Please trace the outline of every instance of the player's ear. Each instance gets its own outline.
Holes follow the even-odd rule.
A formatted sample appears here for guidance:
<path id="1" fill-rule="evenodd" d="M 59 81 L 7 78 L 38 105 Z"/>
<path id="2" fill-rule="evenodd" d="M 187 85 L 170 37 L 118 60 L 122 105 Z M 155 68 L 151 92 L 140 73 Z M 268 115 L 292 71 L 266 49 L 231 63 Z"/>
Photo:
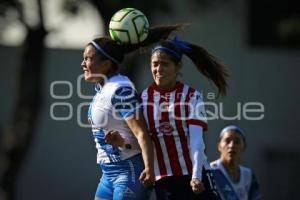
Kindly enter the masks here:
<path id="1" fill-rule="evenodd" d="M 246 145 L 244 141 L 242 141 L 242 152 L 245 152 L 246 148 Z"/>
<path id="2" fill-rule="evenodd" d="M 220 142 L 217 143 L 217 148 L 219 152 L 220 154 L 221 152 Z"/>
<path id="3" fill-rule="evenodd" d="M 178 63 L 175 67 L 176 73 L 179 73 L 182 67 L 182 62 L 181 61 L 179 62 Z"/>
<path id="4" fill-rule="evenodd" d="M 104 61 L 103 59 L 101 66 L 103 69 L 107 69 L 108 74 L 109 72 L 109 71 L 113 70 L 113 64 L 111 60 L 107 59 L 105 59 Z"/>
<path id="5" fill-rule="evenodd" d="M 103 66 L 108 67 L 112 65 L 112 61 L 108 59 L 106 59 L 101 62 L 103 62 Z"/>

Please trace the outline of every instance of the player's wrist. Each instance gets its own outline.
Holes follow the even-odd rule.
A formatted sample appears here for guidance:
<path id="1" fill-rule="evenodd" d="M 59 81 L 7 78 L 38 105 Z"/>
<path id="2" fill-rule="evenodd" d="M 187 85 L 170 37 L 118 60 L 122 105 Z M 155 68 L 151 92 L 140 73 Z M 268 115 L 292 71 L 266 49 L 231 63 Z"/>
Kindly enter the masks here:
<path id="1" fill-rule="evenodd" d="M 154 171 L 154 167 L 151 165 L 147 163 L 143 164 L 145 165 L 144 170 L 149 171 Z"/>
<path id="2" fill-rule="evenodd" d="M 190 180 L 192 181 L 201 182 L 201 179 L 197 177 L 194 177 Z"/>
<path id="3" fill-rule="evenodd" d="M 202 176 L 201 172 L 203 171 L 196 171 L 192 173 L 192 179 L 197 179 L 202 180 Z"/>

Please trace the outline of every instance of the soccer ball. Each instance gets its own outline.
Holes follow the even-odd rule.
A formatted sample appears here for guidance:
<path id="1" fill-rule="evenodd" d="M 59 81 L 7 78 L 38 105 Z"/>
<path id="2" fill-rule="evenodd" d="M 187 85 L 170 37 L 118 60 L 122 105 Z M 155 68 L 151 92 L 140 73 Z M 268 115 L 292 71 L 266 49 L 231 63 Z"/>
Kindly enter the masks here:
<path id="1" fill-rule="evenodd" d="M 149 26 L 149 23 L 145 15 L 140 11 L 134 8 L 125 8 L 116 12 L 112 17 L 109 24 L 109 32 L 112 39 L 122 44 L 135 44 L 139 43 L 143 41 L 147 38 Z"/>

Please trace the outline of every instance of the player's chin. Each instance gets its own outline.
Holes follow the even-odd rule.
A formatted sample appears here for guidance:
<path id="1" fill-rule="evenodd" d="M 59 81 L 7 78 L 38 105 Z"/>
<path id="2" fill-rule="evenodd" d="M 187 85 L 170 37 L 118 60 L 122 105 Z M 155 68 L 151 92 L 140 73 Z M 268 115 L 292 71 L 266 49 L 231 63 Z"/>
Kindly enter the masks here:
<path id="1" fill-rule="evenodd" d="M 160 87 L 163 87 L 164 85 L 162 80 L 160 79 L 162 78 L 156 78 L 155 81 L 156 85 Z"/>
<path id="2" fill-rule="evenodd" d="M 93 79 L 96 79 L 94 77 L 89 75 L 90 74 L 84 74 L 84 77 L 85 81 L 90 82 L 94 82 L 97 81 Z"/>
<path id="3" fill-rule="evenodd" d="M 237 157 L 237 154 L 234 152 L 230 152 L 232 153 L 228 153 L 228 157 L 231 159 L 233 159 Z"/>

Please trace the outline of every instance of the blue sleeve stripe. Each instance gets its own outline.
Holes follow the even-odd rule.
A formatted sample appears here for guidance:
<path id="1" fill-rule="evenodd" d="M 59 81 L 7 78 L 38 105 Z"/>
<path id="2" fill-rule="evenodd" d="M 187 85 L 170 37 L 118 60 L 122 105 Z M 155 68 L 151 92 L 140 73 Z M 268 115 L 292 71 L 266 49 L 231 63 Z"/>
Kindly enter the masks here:
<path id="1" fill-rule="evenodd" d="M 130 116 L 136 112 L 136 109 L 140 107 L 139 102 L 139 97 L 134 89 L 134 88 L 128 86 L 124 86 L 117 89 L 112 97 L 111 101 L 114 108 L 119 114 L 123 119 Z"/>
<path id="2" fill-rule="evenodd" d="M 139 105 L 134 108 L 130 110 L 119 111 L 119 113 L 122 117 L 124 119 L 134 114 L 135 113 L 137 113 L 135 112 L 141 108 L 141 104 Z"/>

